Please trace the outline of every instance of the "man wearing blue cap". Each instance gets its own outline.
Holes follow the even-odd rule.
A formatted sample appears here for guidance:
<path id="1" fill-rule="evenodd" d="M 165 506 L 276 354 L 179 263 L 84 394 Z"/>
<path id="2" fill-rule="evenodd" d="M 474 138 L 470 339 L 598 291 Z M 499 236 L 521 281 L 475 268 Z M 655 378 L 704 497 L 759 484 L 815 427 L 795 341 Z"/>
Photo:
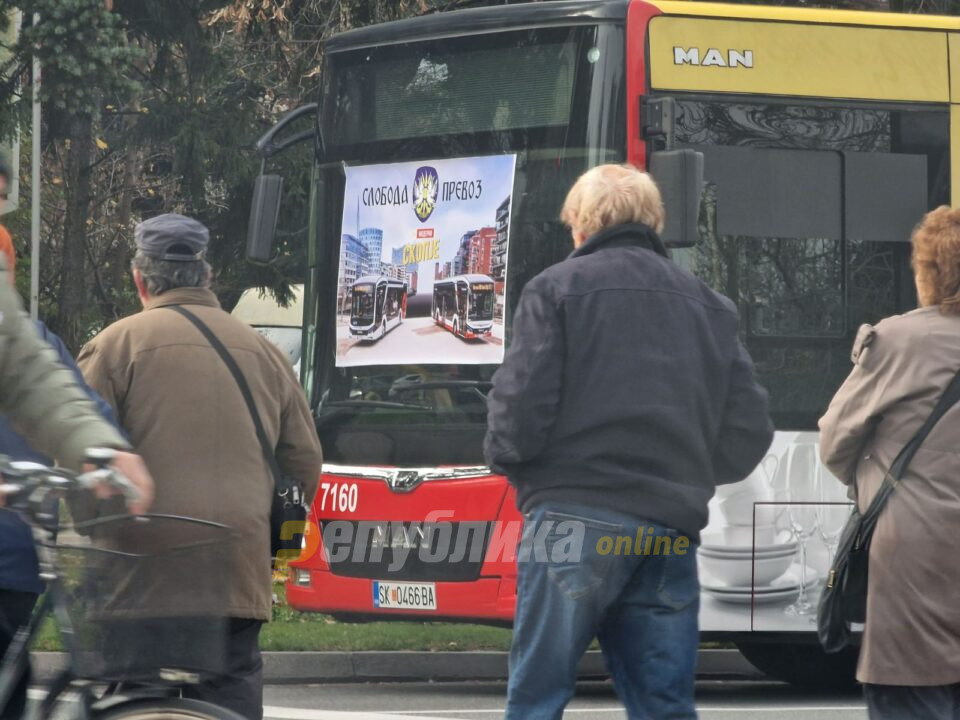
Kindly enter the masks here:
<path id="1" fill-rule="evenodd" d="M 145 612 L 153 602 L 189 605 L 192 613 L 228 618 L 228 677 L 187 689 L 185 694 L 224 706 L 255 720 L 262 718 L 262 668 L 258 643 L 259 627 L 271 616 L 270 512 L 275 483 L 257 437 L 254 422 L 236 380 L 213 346 L 191 321 L 170 308 L 178 306 L 191 312 L 223 344 L 244 377 L 280 469 L 300 483 L 309 500 L 315 492 L 321 467 L 321 451 L 307 402 L 285 356 L 262 336 L 223 310 L 210 287 L 211 268 L 204 258 L 209 239 L 208 229 L 196 220 L 177 214 L 164 214 L 140 223 L 135 230 L 136 253 L 131 266 L 143 311 L 112 324 L 84 347 L 77 360 L 89 384 L 112 405 L 130 440 L 152 468 L 156 485 L 155 512 L 203 518 L 227 525 L 243 533 L 226 551 L 218 597 L 198 598 L 194 588 L 210 584 L 208 578 L 191 581 L 190 568 L 185 568 L 182 586 L 166 588 L 167 598 L 143 598 Z"/>

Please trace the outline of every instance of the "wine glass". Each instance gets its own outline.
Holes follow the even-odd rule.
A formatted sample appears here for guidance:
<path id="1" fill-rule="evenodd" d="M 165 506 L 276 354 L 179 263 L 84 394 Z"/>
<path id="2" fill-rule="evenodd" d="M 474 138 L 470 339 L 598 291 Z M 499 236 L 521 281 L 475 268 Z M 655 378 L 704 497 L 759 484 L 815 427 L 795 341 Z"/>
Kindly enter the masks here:
<path id="1" fill-rule="evenodd" d="M 787 499 L 789 503 L 787 513 L 791 530 L 799 545 L 800 584 L 798 597 L 794 603 L 783 610 L 786 614 L 798 616 L 810 615 L 815 612 L 815 606 L 808 597 L 807 558 L 807 544 L 817 529 L 818 523 L 815 503 L 817 496 L 817 467 L 816 444 L 808 442 L 803 442 L 792 445 L 787 456 Z"/>
<path id="2" fill-rule="evenodd" d="M 852 503 L 846 502 L 845 488 L 822 464 L 818 464 L 816 476 L 817 496 L 821 504 L 817 505 L 816 509 L 818 533 L 828 552 L 828 561 L 832 563 L 844 528 L 849 517 Z"/>

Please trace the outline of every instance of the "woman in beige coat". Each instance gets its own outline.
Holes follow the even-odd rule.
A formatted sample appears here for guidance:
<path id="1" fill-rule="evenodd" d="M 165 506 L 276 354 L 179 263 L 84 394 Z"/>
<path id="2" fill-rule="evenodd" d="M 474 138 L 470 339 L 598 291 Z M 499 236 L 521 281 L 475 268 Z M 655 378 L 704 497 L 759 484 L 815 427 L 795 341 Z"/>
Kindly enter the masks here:
<path id="1" fill-rule="evenodd" d="M 930 433 L 879 518 L 871 548 L 867 616 L 857 676 L 864 685 L 871 718 L 960 718 L 960 408 L 959 404 L 948 411 Z M 860 328 L 852 353 L 854 368 L 820 421 L 822 461 L 842 482 L 854 486 L 861 511 L 869 505 L 893 460 L 932 411 L 940 395 L 960 367 L 960 211 L 943 206 L 927 214 L 913 234 L 913 262 L 920 309 Z"/>

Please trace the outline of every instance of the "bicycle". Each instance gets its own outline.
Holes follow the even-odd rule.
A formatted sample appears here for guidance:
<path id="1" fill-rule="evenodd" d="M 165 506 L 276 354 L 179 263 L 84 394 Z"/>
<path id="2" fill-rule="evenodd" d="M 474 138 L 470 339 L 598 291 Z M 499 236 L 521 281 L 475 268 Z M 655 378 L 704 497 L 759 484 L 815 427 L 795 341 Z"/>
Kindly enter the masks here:
<path id="1" fill-rule="evenodd" d="M 97 485 L 112 487 L 130 501 L 138 499 L 138 491 L 127 479 L 108 466 L 115 454 L 109 449 L 91 449 L 86 460 L 96 469 L 82 474 L 27 462 L 10 462 L 0 456 L 0 494 L 4 495 L 6 509 L 17 511 L 31 526 L 46 590 L 27 625 L 18 631 L 0 664 L 0 710 L 8 705 L 18 678 L 29 662 L 29 650 L 47 617 L 55 618 L 69 663 L 48 686 L 44 698 L 32 714 L 37 719 L 50 718 L 68 693 L 77 698 L 75 716 L 84 720 L 242 720 L 235 712 L 206 702 L 177 696 L 182 689 L 216 674 L 221 654 L 215 642 L 225 640 L 216 618 L 189 613 L 189 603 L 196 600 L 196 593 L 165 604 L 149 596 L 149 590 L 180 579 L 186 566 L 195 565 L 205 554 L 214 559 L 230 528 L 219 523 L 173 515 L 149 514 L 138 516 L 116 514 L 61 526 L 55 509 L 61 499 L 74 500 Z M 160 635 L 161 643 L 150 643 L 150 635 Z M 209 586 L 217 581 L 213 572 Z"/>

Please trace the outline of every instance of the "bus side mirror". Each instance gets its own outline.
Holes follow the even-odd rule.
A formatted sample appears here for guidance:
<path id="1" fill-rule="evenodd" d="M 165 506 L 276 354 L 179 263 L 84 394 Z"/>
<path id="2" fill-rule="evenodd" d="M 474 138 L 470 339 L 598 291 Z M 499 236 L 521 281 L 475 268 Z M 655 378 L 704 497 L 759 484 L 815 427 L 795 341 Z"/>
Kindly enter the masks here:
<path id="1" fill-rule="evenodd" d="M 650 173 L 660 190 L 664 204 L 666 219 L 661 238 L 666 246 L 678 248 L 695 246 L 699 238 L 698 226 L 702 191 L 704 179 L 704 154 L 687 148 L 679 150 L 656 151 L 651 154 L 649 165 Z"/>
<path id="2" fill-rule="evenodd" d="M 277 227 L 282 193 L 283 178 L 278 175 L 261 174 L 256 178 L 247 234 L 246 258 L 258 262 L 267 262 L 272 258 L 274 241 Z"/>

